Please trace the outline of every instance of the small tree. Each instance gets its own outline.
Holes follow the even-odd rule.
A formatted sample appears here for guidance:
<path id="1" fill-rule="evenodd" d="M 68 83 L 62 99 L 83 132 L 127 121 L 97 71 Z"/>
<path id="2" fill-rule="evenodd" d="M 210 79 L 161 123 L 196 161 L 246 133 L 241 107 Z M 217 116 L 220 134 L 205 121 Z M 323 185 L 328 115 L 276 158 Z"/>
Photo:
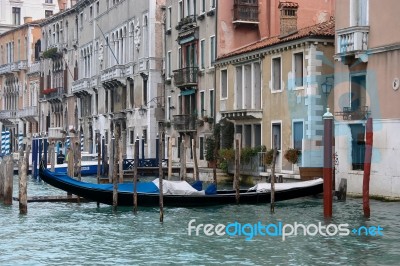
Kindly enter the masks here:
<path id="1" fill-rule="evenodd" d="M 284 156 L 285 159 L 293 164 L 296 164 L 298 162 L 299 158 L 300 154 L 301 156 L 301 151 L 297 149 L 293 148 L 289 148 L 291 149 L 286 150 Z"/>

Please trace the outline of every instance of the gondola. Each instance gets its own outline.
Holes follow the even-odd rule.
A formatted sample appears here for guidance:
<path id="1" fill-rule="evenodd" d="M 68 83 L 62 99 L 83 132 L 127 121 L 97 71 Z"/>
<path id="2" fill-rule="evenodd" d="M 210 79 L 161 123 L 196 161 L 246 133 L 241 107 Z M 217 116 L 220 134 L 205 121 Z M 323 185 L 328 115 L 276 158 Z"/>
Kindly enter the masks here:
<path id="1" fill-rule="evenodd" d="M 113 205 L 113 184 L 96 184 L 83 182 L 73 179 L 65 174 L 52 172 L 47 169 L 41 164 L 39 174 L 42 180 L 55 187 L 65 191 L 92 201 L 110 205 Z M 164 195 L 164 206 L 183 207 L 200 207 L 231 204 L 236 204 L 236 198 L 235 191 L 231 190 L 219 190 L 209 194 L 172 195 L 170 194 Z M 281 201 L 319 194 L 323 191 L 323 185 L 322 178 L 318 180 L 308 181 L 293 183 L 276 184 L 275 201 Z M 159 206 L 159 198 L 158 187 L 152 182 L 139 182 L 137 186 L 137 192 L 138 206 Z M 261 190 L 254 188 L 254 190 L 240 190 L 240 204 L 250 204 L 269 203 L 271 197 L 269 189 Z M 133 206 L 133 183 L 123 183 L 118 185 L 118 206 Z"/>

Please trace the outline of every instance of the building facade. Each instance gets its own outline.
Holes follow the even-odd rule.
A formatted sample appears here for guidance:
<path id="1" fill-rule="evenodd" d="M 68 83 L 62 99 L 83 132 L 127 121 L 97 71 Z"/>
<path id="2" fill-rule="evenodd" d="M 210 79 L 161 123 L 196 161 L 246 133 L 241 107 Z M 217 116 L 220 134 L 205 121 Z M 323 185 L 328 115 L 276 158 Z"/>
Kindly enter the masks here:
<path id="1" fill-rule="evenodd" d="M 362 190 L 365 151 L 366 121 L 368 117 L 372 118 L 374 131 L 370 186 L 370 194 L 391 197 L 400 197 L 400 190 L 399 165 L 396 160 L 400 154 L 399 141 L 397 136 L 400 126 L 400 109 L 397 105 L 400 99 L 399 80 L 400 40 L 396 30 L 400 23 L 396 18 L 396 11 L 400 5 L 398 1 L 391 0 L 383 2 L 374 0 L 353 0 L 349 1 L 337 0 L 336 25 L 335 86 L 334 100 L 335 118 L 335 143 L 338 161 L 337 185 L 341 178 L 347 178 L 349 192 L 361 194 Z"/>
<path id="2" fill-rule="evenodd" d="M 57 13 L 61 10 L 71 7 L 75 1 L 59 0 L 38 0 L 20 1 L 4 0 L 0 0 L 0 34 L 18 26 L 24 24 L 24 18 L 29 17 L 35 20 L 46 18 L 51 16 Z"/>
<path id="3" fill-rule="evenodd" d="M 249 17 L 249 12 L 241 12 L 245 8 L 237 4 L 241 1 L 235 1 L 231 21 L 238 24 L 234 30 L 232 37 L 236 34 L 239 41 L 240 33 L 250 27 L 264 35 L 275 34 L 219 56 L 216 66 L 217 110 L 219 110 L 217 120 L 226 120 L 234 123 L 234 132 L 242 134 L 242 147 L 255 147 L 264 146 L 268 149 L 277 148 L 278 152 L 276 171 L 282 175 L 298 175 L 298 167 L 321 167 L 323 162 L 323 152 L 322 141 L 323 131 L 322 116 L 328 101 L 326 90 L 328 86 L 333 87 L 334 24 L 334 20 L 329 15 L 332 11 L 332 6 L 330 2 L 324 7 L 316 6 L 312 7 L 311 1 L 304 1 L 282 2 L 277 5 L 270 3 L 269 10 L 263 5 L 258 6 L 259 19 L 254 15 Z M 301 159 L 295 166 L 284 158 L 284 152 L 289 149 L 298 149 L 301 153 Z M 264 16 L 265 9 L 273 16 Z M 256 6 L 255 1 L 249 8 L 253 10 Z M 310 25 L 310 23 L 315 25 L 299 28 L 299 25 Z M 263 27 L 268 24 L 272 25 L 268 30 Z M 225 38 L 228 30 L 221 35 Z M 316 24 L 312 18 L 317 18 Z"/>
<path id="4" fill-rule="evenodd" d="M 1 108 L 0 115 L 0 122 L 1 130 L 10 132 L 10 139 L 11 141 L 10 152 L 17 152 L 22 139 L 21 137 L 32 136 L 32 133 L 38 133 L 37 93 L 39 88 L 38 84 L 34 85 L 30 83 L 30 66 L 38 59 L 37 42 L 40 41 L 40 25 L 36 22 L 28 21 L 24 25 L 14 28 L 0 35 L 0 83 L 1 97 L 0 104 Z"/>
<path id="5" fill-rule="evenodd" d="M 193 161 L 195 151 L 200 166 L 207 166 L 204 154 L 206 138 L 212 134 L 215 112 L 215 78 L 214 63 L 216 56 L 216 19 L 217 1 L 203 1 L 187 0 L 183 1 L 167 0 L 165 7 L 165 60 L 164 76 L 165 82 L 165 126 L 167 137 L 172 139 L 172 160 L 177 161 L 181 160 L 182 149 L 186 150 L 186 160 L 190 165 Z M 193 152 L 192 143 L 194 139 L 196 148 Z"/>
<path id="6" fill-rule="evenodd" d="M 79 59 L 76 63 L 78 79 L 72 83 L 71 91 L 77 98 L 76 105 L 77 129 L 84 137 L 84 151 L 92 152 L 95 148 L 94 137 L 98 132 L 104 140 L 111 154 L 111 142 L 116 126 L 121 127 L 123 154 L 128 158 L 133 158 L 135 140 L 138 136 L 141 140 L 140 156 L 146 158 L 155 157 L 157 147 L 155 141 L 158 131 L 158 121 L 164 119 L 163 110 L 164 102 L 162 73 L 163 67 L 163 41 L 162 37 L 164 0 L 141 1 L 114 0 L 112 1 L 81 1 L 74 7 L 76 14 L 76 51 Z"/>

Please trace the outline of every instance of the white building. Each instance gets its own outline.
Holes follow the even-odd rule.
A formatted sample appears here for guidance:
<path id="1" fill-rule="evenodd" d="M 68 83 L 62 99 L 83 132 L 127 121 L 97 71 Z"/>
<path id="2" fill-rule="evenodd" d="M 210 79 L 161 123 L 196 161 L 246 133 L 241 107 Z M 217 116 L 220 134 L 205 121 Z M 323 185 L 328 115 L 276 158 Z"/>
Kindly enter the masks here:
<path id="1" fill-rule="evenodd" d="M 32 0 L 26 1 L 4 0 L 0 0 L 0 34 L 17 26 L 24 24 L 24 17 L 30 17 L 34 20 L 36 20 L 52 16 L 52 15 L 57 13 L 61 10 L 66 9 L 72 6 L 76 1 L 66 0 Z"/>

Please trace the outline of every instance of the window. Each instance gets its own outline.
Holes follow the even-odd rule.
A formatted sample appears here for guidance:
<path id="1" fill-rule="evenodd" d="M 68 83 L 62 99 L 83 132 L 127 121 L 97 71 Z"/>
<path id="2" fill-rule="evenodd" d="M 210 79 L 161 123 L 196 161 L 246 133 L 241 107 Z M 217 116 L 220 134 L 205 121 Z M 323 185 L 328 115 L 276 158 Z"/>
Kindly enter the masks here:
<path id="1" fill-rule="evenodd" d="M 45 0 L 45 3 L 52 4 L 53 2 L 53 0 Z"/>
<path id="2" fill-rule="evenodd" d="M 182 67 L 182 50 L 180 46 L 178 49 L 178 56 L 177 60 L 178 64 L 178 69 L 181 69 Z"/>
<path id="3" fill-rule="evenodd" d="M 99 2 L 100 1 L 96 2 L 96 15 L 99 15 L 100 11 L 100 6 Z"/>
<path id="4" fill-rule="evenodd" d="M 93 8 L 94 7 L 90 6 L 89 11 L 89 19 L 92 19 L 93 17 Z"/>
<path id="5" fill-rule="evenodd" d="M 351 0 L 350 3 L 350 16 L 351 26 L 367 26 L 369 23 L 369 13 L 368 15 L 369 9 L 369 0 Z"/>
<path id="6" fill-rule="evenodd" d="M 205 115 L 205 111 L 204 106 L 205 108 L 205 95 L 204 91 L 201 91 L 200 94 L 200 111 L 201 117 L 204 117 Z"/>
<path id="7" fill-rule="evenodd" d="M 135 142 L 135 140 L 134 129 L 129 129 L 129 144 L 133 145 Z"/>
<path id="8" fill-rule="evenodd" d="M 303 131 L 304 133 L 303 126 L 303 122 L 301 121 L 296 121 L 298 122 L 293 122 L 293 148 L 301 151 L 302 149 Z"/>
<path id="9" fill-rule="evenodd" d="M 362 170 L 364 169 L 365 147 L 365 128 L 366 127 L 361 124 L 351 124 L 350 127 L 352 137 L 351 140 L 352 138 L 351 144 L 352 142 L 351 150 L 352 170 Z"/>
<path id="10" fill-rule="evenodd" d="M 44 12 L 44 16 L 47 18 L 53 16 L 53 11 L 49 10 L 45 10 Z"/>
<path id="11" fill-rule="evenodd" d="M 168 51 L 167 54 L 166 71 L 168 80 L 170 77 L 171 79 L 172 74 L 171 65 L 171 51 Z"/>
<path id="12" fill-rule="evenodd" d="M 171 103 L 172 105 L 171 100 L 171 96 L 168 96 L 167 101 L 167 111 L 166 109 L 167 113 L 167 120 L 170 121 L 171 119 L 171 111 L 172 107 Z"/>
<path id="13" fill-rule="evenodd" d="M 178 10 L 178 22 L 182 20 L 184 16 L 183 13 L 184 9 L 183 11 L 183 5 L 182 1 L 179 1 Z"/>
<path id="14" fill-rule="evenodd" d="M 211 90 L 209 91 L 210 97 L 209 99 L 210 101 L 209 105 L 210 103 L 209 109 L 210 107 L 210 117 L 214 117 L 215 115 L 215 111 L 214 96 L 214 90 Z"/>
<path id="15" fill-rule="evenodd" d="M 215 36 L 211 36 L 210 39 L 210 67 L 213 67 L 213 65 L 215 61 L 216 57 L 215 40 Z"/>
<path id="16" fill-rule="evenodd" d="M 129 79 L 129 89 L 130 107 L 133 108 L 134 108 L 134 83 L 133 79 Z"/>
<path id="17" fill-rule="evenodd" d="M 294 56 L 294 69 L 295 87 L 302 87 L 303 85 L 303 72 L 304 68 L 303 63 L 303 54 L 302 52 L 300 53 L 295 53 Z"/>
<path id="18" fill-rule="evenodd" d="M 366 76 L 365 74 L 363 75 L 355 75 L 351 76 L 351 82 L 349 99 L 349 103 L 352 111 L 356 111 L 361 109 L 361 107 L 366 105 Z"/>
<path id="19" fill-rule="evenodd" d="M 282 90 L 281 85 L 281 58 L 279 57 L 277 58 L 273 58 L 272 61 L 272 90 L 274 91 L 278 91 Z"/>
<path id="20" fill-rule="evenodd" d="M 147 144 L 147 129 L 143 129 L 142 137 L 143 141 L 143 144 Z"/>
<path id="21" fill-rule="evenodd" d="M 203 69 L 205 68 L 205 41 L 204 39 L 200 41 L 200 68 Z"/>
<path id="22" fill-rule="evenodd" d="M 277 150 L 281 150 L 281 124 L 279 123 L 273 123 L 272 126 L 272 134 L 271 147 L 273 148 L 277 148 Z"/>
<path id="23" fill-rule="evenodd" d="M 21 9 L 16 7 L 13 7 L 12 10 L 12 21 L 14 25 L 20 25 L 21 21 Z"/>
<path id="24" fill-rule="evenodd" d="M 206 0 L 200 0 L 200 11 L 201 13 L 205 13 L 206 9 Z"/>
<path id="25" fill-rule="evenodd" d="M 199 158 L 200 160 L 204 160 L 204 155 L 205 151 L 204 146 L 204 137 L 200 137 L 199 140 L 199 151 L 200 153 Z"/>
<path id="26" fill-rule="evenodd" d="M 83 19 L 84 17 L 82 12 L 80 15 L 80 22 L 81 22 L 80 26 L 82 29 L 83 25 Z"/>
<path id="27" fill-rule="evenodd" d="M 167 20 L 167 29 L 171 29 L 172 21 L 172 7 L 168 7 Z"/>
<path id="28" fill-rule="evenodd" d="M 210 9 L 214 9 L 216 6 L 216 0 L 210 0 Z"/>
<path id="29" fill-rule="evenodd" d="M 227 98 L 227 88 L 228 90 L 227 85 L 228 80 L 227 77 L 227 70 L 225 69 L 223 70 L 221 70 L 221 78 L 220 76 L 221 82 L 221 97 L 222 99 Z"/>
<path id="30" fill-rule="evenodd" d="M 261 109 L 261 73 L 260 64 L 257 62 L 255 62 L 236 67 L 235 100 L 235 109 Z"/>

